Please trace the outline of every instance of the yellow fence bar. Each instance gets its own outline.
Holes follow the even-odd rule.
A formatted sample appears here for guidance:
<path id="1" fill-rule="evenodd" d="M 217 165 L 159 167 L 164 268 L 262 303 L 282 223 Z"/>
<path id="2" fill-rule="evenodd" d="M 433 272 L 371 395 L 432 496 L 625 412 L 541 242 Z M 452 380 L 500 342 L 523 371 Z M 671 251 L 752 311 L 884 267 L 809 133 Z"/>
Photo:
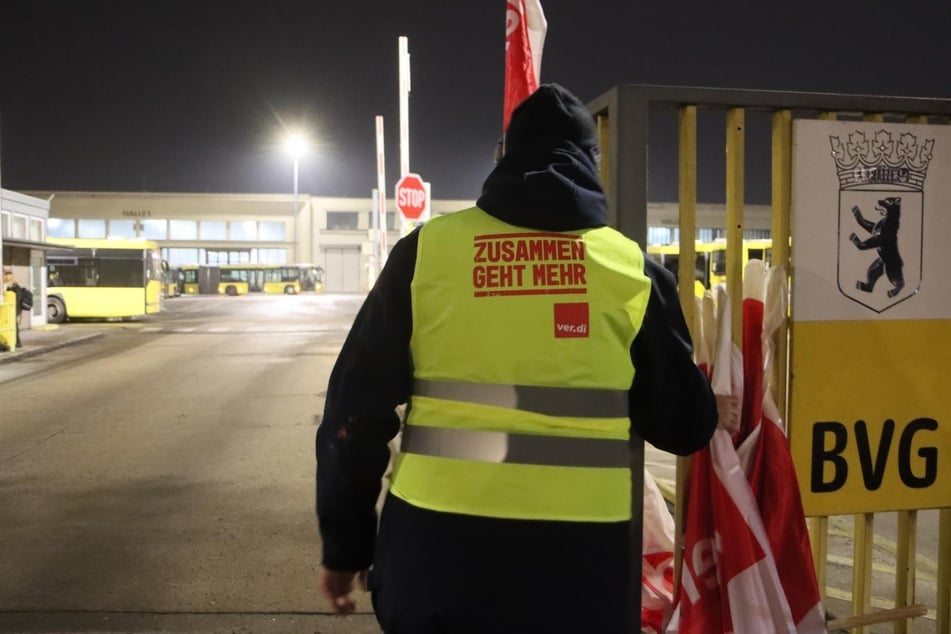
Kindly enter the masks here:
<path id="1" fill-rule="evenodd" d="M 852 616 L 859 617 L 866 615 L 871 606 L 871 586 L 872 562 L 874 539 L 874 514 L 869 513 L 856 515 L 854 522 L 852 598 Z M 863 634 L 868 630 L 863 626 L 853 628 L 853 634 Z"/>
<path id="2" fill-rule="evenodd" d="M 696 326 L 699 317 L 694 297 L 695 251 L 697 189 L 697 106 L 688 105 L 680 108 L 679 117 L 679 164 L 678 168 L 680 252 L 678 268 L 679 284 L 679 295 L 689 332 L 695 345 L 699 341 Z M 676 461 L 676 502 L 674 510 L 675 532 L 674 557 L 675 573 L 674 587 L 678 587 L 682 568 L 682 556 L 684 524 L 689 494 L 690 458 L 678 457 Z"/>
<path id="3" fill-rule="evenodd" d="M 791 140 L 792 129 L 791 124 L 792 117 L 790 110 L 779 110 L 772 115 L 772 140 L 771 144 L 772 160 L 772 197 L 771 202 L 772 224 L 771 232 L 772 240 L 772 255 L 770 265 L 775 266 L 783 266 L 788 280 L 790 274 L 789 249 L 792 177 L 791 170 L 792 145 Z M 784 424 L 788 422 L 787 399 L 787 375 L 789 322 L 787 317 L 774 334 L 775 361 L 770 379 L 771 392 L 779 410 L 782 414 Z"/>
<path id="4" fill-rule="evenodd" d="M 915 560 L 917 525 L 917 511 L 899 511 L 897 516 L 896 557 L 895 605 L 896 609 L 910 606 L 914 602 L 916 578 L 915 571 Z M 906 618 L 896 621 L 894 630 L 895 634 L 908 634 L 908 622 Z"/>
<path id="5" fill-rule="evenodd" d="M 726 125 L 726 203 L 727 221 L 726 226 L 727 248 L 727 290 L 731 303 L 731 329 L 733 341 L 739 345 L 742 341 L 742 250 L 744 211 L 744 188 L 745 110 L 741 108 L 731 108 L 727 110 Z"/>
<path id="6" fill-rule="evenodd" d="M 791 155 L 792 115 L 790 110 L 780 110 L 772 114 L 772 197 L 771 201 L 772 221 L 771 233 L 772 241 L 772 264 L 785 266 L 788 276 L 791 199 Z"/>
<path id="7" fill-rule="evenodd" d="M 828 516 L 809 517 L 810 538 L 814 563 L 816 568 L 817 580 L 821 599 L 825 601 L 827 595 L 828 539 L 829 520 Z M 822 112 L 816 117 L 821 120 L 836 120 L 838 115 L 834 112 Z"/>
<path id="8" fill-rule="evenodd" d="M 922 606 L 909 606 L 904 608 L 855 616 L 832 620 L 827 623 L 829 632 L 837 631 L 841 629 L 862 627 L 864 631 L 864 626 L 889 622 L 899 619 L 903 622 L 910 618 L 923 616 L 927 613 L 927 609 Z"/>
<path id="9" fill-rule="evenodd" d="M 696 252 L 695 247 L 696 224 L 697 187 L 697 107 L 688 105 L 680 108 L 679 119 L 679 172 L 678 183 L 680 251 L 678 265 L 679 295 L 689 330 L 693 341 L 697 341 L 694 285 Z"/>
<path id="10" fill-rule="evenodd" d="M 871 582 L 874 539 L 874 514 L 867 513 L 855 515 L 855 535 L 853 565 L 853 594 L 852 615 L 857 616 L 863 616 L 871 609 Z M 880 113 L 871 113 L 863 116 L 863 120 L 871 122 L 884 122 L 884 115 Z M 868 631 L 865 626 L 853 628 L 853 633 L 864 634 Z"/>
<path id="11" fill-rule="evenodd" d="M 917 510 L 897 511 L 896 560 L 895 609 L 911 606 L 915 600 L 916 577 L 915 562 L 917 546 Z M 909 622 L 906 617 L 895 622 L 894 634 L 908 634 Z M 924 116 L 908 117 L 908 123 L 924 124 L 928 123 L 928 118 Z"/>
<path id="12" fill-rule="evenodd" d="M 817 583 L 821 600 L 824 602 L 827 594 L 826 589 L 826 578 L 828 550 L 828 532 L 829 522 L 827 516 L 810 517 L 808 521 L 811 547 L 814 565 L 816 569 Z"/>

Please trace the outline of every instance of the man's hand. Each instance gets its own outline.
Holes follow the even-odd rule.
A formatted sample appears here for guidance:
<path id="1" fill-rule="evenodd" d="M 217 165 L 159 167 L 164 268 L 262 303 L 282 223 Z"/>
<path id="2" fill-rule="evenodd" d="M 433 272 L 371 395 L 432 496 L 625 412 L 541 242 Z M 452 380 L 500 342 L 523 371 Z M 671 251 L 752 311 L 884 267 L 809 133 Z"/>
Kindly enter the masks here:
<path id="1" fill-rule="evenodd" d="M 367 591 L 367 571 L 341 571 L 329 570 L 322 567 L 319 582 L 319 588 L 322 595 L 328 600 L 334 613 L 345 616 L 353 613 L 355 609 L 355 602 L 352 596 L 354 588 L 354 581 L 357 580 L 361 589 Z"/>
<path id="2" fill-rule="evenodd" d="M 724 429 L 732 435 L 736 433 L 740 429 L 742 404 L 740 398 L 732 395 L 720 395 L 715 395 L 718 415 L 718 426 Z"/>

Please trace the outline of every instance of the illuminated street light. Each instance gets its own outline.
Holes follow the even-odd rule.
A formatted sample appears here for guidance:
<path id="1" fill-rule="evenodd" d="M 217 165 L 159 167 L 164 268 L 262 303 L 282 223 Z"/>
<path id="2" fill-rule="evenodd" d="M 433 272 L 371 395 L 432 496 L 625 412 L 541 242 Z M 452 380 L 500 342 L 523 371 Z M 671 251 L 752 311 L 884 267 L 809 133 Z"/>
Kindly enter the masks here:
<path id="1" fill-rule="evenodd" d="M 299 161 L 302 155 L 307 151 L 308 145 L 304 136 L 298 133 L 290 133 L 285 140 L 285 147 L 293 160 L 293 213 L 296 218 L 298 211 L 298 187 Z"/>

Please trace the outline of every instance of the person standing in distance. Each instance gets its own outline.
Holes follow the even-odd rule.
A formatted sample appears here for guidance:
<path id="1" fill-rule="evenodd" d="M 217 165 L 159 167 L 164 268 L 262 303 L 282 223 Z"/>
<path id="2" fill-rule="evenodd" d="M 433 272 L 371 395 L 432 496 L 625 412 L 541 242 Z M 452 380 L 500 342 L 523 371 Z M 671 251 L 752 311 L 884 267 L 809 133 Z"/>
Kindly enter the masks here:
<path id="1" fill-rule="evenodd" d="M 370 589 L 375 614 L 386 634 L 571 632 L 630 633 L 629 608 L 636 587 L 629 577 L 631 497 L 629 443 L 637 436 L 666 451 L 685 456 L 707 445 L 718 422 L 716 400 L 704 375 L 692 360 L 692 346 L 671 274 L 645 258 L 640 246 L 607 225 L 606 202 L 598 171 L 598 138 L 593 120 L 581 101 L 558 84 L 542 86 L 513 111 L 502 157 L 487 179 L 475 207 L 430 220 L 394 246 L 385 267 L 358 314 L 332 371 L 322 421 L 317 431 L 316 508 L 324 550 L 319 588 L 338 614 L 352 613 L 356 582 Z M 402 441 L 377 531 L 375 505 L 389 457 L 387 443 L 402 429 L 396 407 L 407 404 Z"/>
<path id="2" fill-rule="evenodd" d="M 14 292 L 16 297 L 15 302 L 15 328 L 16 348 L 23 348 L 20 336 L 20 327 L 21 314 L 23 309 L 22 298 L 22 288 L 14 276 L 11 271 L 4 271 L 3 278 L 3 284 L 5 290 Z"/>

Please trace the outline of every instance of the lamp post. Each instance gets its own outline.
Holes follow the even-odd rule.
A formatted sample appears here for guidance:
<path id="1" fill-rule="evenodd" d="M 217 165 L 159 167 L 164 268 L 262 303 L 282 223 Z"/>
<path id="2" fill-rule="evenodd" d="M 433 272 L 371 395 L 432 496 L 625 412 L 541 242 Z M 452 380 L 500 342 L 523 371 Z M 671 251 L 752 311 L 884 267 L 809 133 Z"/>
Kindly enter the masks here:
<path id="1" fill-rule="evenodd" d="M 307 146 L 305 138 L 300 133 L 293 133 L 288 135 L 285 141 L 285 146 L 292 157 L 293 161 L 293 214 L 296 219 L 299 210 L 298 203 L 298 189 L 299 161 L 301 156 L 306 152 Z"/>

